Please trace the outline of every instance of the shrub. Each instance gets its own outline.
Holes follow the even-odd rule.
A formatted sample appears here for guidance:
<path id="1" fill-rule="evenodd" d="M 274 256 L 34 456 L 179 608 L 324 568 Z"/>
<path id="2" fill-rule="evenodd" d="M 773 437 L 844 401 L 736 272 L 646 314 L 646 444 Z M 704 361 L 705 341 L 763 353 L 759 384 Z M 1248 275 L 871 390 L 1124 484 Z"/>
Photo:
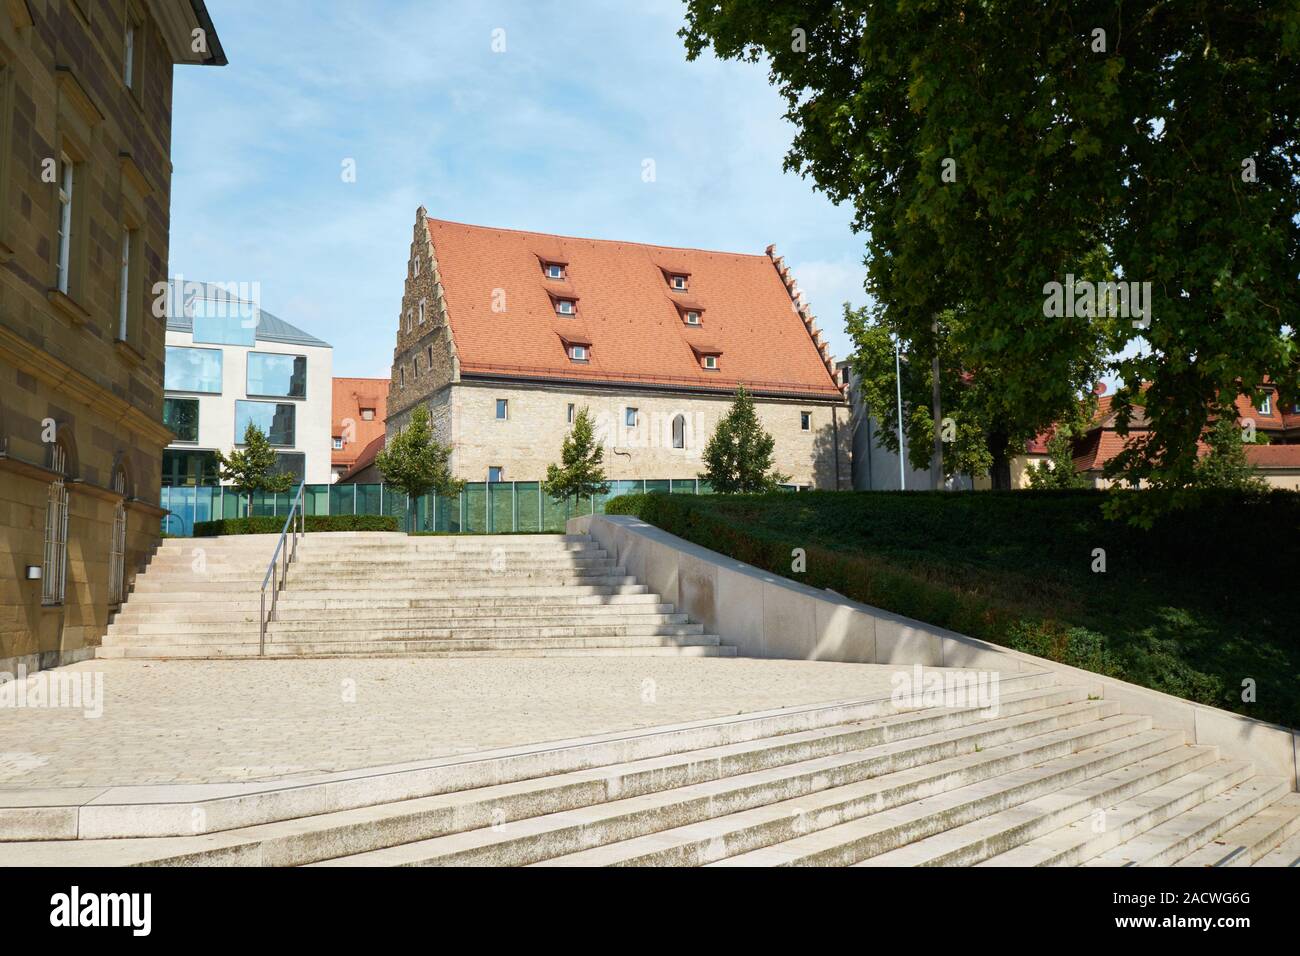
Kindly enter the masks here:
<path id="1" fill-rule="evenodd" d="M 398 531 L 400 527 L 399 519 L 395 516 L 381 515 L 308 515 L 305 519 L 305 532 L 371 531 Z M 198 522 L 194 523 L 194 537 L 251 534 L 277 534 L 283 530 L 286 518 L 279 516 L 252 516 L 247 517 Z"/>

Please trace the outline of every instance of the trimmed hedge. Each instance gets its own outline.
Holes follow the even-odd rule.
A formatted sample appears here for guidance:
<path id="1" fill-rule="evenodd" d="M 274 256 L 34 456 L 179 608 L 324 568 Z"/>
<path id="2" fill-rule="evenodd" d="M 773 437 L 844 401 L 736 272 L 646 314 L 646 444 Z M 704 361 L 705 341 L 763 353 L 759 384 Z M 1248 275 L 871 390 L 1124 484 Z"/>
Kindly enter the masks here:
<path id="1" fill-rule="evenodd" d="M 305 532 L 371 531 L 397 531 L 401 529 L 398 517 L 385 515 L 308 515 L 305 519 Z M 198 522 L 194 523 L 194 537 L 251 534 L 278 534 L 284 529 L 285 516 L 253 516 L 249 517 Z"/>
<path id="2" fill-rule="evenodd" d="M 1107 494 L 1090 490 L 1057 492 L 811 492 L 729 496 L 625 495 L 607 502 L 605 513 L 634 515 L 673 534 L 765 570 L 881 608 L 1003 645 L 1249 716 L 1296 726 L 1300 721 L 1300 629 L 1295 628 L 1293 573 L 1300 560 L 1300 494 L 1206 492 L 1146 530 L 1106 519 L 1100 510 Z M 806 571 L 792 572 L 792 550 L 806 552 Z M 1243 703 L 1243 682 L 1254 682 L 1256 700 Z M 1093 570 L 1104 552 L 1105 571 Z"/>

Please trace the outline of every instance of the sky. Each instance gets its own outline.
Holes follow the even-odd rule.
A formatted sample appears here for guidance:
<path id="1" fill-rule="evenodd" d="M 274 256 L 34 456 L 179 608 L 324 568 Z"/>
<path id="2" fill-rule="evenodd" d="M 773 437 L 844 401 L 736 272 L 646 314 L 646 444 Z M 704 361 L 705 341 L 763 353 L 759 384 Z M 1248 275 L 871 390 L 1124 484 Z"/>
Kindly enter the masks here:
<path id="1" fill-rule="evenodd" d="M 706 55 L 688 64 L 679 31 L 685 6 L 676 0 L 527 0 L 465 3 L 436 0 L 206 0 L 230 64 L 219 68 L 177 67 L 174 98 L 171 273 L 193 280 L 259 283 L 261 307 L 334 345 L 334 375 L 389 378 L 410 238 L 419 204 L 440 219 L 566 235 L 760 254 L 769 243 L 787 260 L 837 359 L 849 355 L 841 303 L 863 304 L 865 237 L 850 230 L 851 208 L 834 206 L 806 180 L 781 170 L 794 131 L 763 64 L 724 63 Z"/>

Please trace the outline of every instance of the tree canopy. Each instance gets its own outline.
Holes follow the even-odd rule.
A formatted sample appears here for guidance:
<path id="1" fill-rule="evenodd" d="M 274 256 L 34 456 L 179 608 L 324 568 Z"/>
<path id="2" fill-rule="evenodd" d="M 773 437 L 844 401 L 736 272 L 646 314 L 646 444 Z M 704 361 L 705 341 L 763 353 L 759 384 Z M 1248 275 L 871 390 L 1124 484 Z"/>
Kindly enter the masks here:
<path id="1" fill-rule="evenodd" d="M 1298 252 L 1300 241 L 1300 3 L 1235 0 L 1124 4 L 1087 0 L 898 3 L 890 0 L 809 4 L 800 0 L 689 0 L 683 37 L 691 60 L 710 48 L 723 59 L 765 60 L 796 131 L 785 166 L 805 176 L 834 201 L 852 206 L 855 227 L 866 234 L 867 286 L 884 327 L 900 338 L 917 371 L 940 349 L 989 389 L 977 406 L 996 440 L 1046 428 L 1093 385 L 1097 349 L 1115 356 L 1121 429 L 1127 428 L 1129 405 L 1140 387 L 1152 437 L 1115 461 L 1114 468 L 1154 486 L 1181 487 L 1193 482 L 1197 444 L 1213 411 L 1271 377 L 1284 402 L 1294 401 L 1300 384 Z M 1145 295 L 1144 310 L 1053 308 L 1047 290 L 1119 279 Z M 960 317 L 938 338 L 932 330 L 936 315 Z"/>
<path id="2" fill-rule="evenodd" d="M 252 494 L 259 491 L 277 493 L 287 492 L 293 488 L 293 475 L 275 471 L 277 465 L 276 454 L 265 435 L 257 425 L 249 421 L 245 431 L 243 448 L 234 450 L 228 455 L 217 450 L 216 455 L 220 468 L 220 479 L 230 482 L 238 494 L 249 497 L 250 508 Z"/>
<path id="3" fill-rule="evenodd" d="M 567 501 L 607 493 L 610 484 L 605 480 L 603 465 L 604 449 L 596 439 L 593 418 L 585 405 L 576 414 L 572 428 L 563 441 L 560 464 L 549 464 L 542 489 L 554 499 Z"/>
<path id="4" fill-rule="evenodd" d="M 776 489 L 780 484 L 789 481 L 789 476 L 775 471 L 773 465 L 774 438 L 761 427 L 751 394 L 740 384 L 728 412 L 719 420 L 713 434 L 706 444 L 703 455 L 705 470 L 698 478 L 709 483 L 713 491 L 720 494 L 765 492 Z"/>
<path id="5" fill-rule="evenodd" d="M 450 466 L 451 447 L 436 442 L 433 436 L 428 409 L 423 405 L 417 405 L 412 410 L 405 427 L 389 433 L 383 450 L 376 456 L 375 463 L 382 476 L 385 485 L 406 494 L 409 506 L 413 508 L 417 499 L 431 492 L 447 497 L 453 497 L 459 494 L 465 483 L 452 476 Z"/>

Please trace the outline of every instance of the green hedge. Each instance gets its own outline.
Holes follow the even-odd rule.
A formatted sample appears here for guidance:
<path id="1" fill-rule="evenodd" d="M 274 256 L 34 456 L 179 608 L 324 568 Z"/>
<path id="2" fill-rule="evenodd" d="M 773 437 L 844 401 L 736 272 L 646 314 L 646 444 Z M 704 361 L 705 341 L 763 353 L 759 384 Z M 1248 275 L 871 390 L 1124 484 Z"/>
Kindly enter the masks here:
<path id="1" fill-rule="evenodd" d="M 305 519 L 305 531 L 310 532 L 372 531 L 400 531 L 399 517 L 383 515 L 308 515 Z M 200 522 L 194 523 L 194 537 L 249 534 L 278 534 L 284 529 L 285 517 L 267 516 L 255 516 Z"/>
<path id="2" fill-rule="evenodd" d="M 821 492 L 723 496 L 624 495 L 607 502 L 606 513 L 633 515 L 688 540 L 779 575 L 929 623 L 1189 699 L 1290 726 L 1300 725 L 1300 629 L 1295 626 L 1293 571 L 1300 563 L 1300 495 L 1288 491 L 1260 494 L 1206 493 L 1184 499 L 1184 507 L 1145 530 L 1104 518 L 1105 492 L 1072 492 Z M 806 571 L 794 572 L 792 553 L 798 547 L 806 552 Z M 1254 682 L 1257 699 L 1243 702 L 1243 682 Z M 1093 570 L 1098 552 L 1105 552 L 1105 572 Z"/>

